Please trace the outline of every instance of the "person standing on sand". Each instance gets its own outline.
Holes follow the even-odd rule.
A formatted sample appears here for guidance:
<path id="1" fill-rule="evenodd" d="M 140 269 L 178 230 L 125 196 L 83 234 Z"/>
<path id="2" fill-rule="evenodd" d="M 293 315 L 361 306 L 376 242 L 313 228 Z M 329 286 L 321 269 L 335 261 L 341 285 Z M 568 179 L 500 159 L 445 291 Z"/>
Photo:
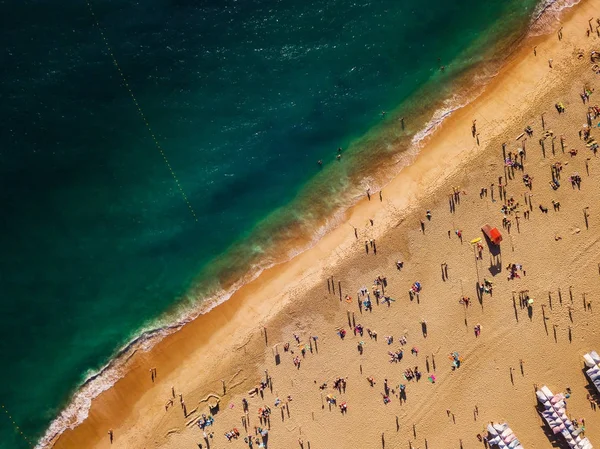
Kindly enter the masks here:
<path id="1" fill-rule="evenodd" d="M 113 434 L 113 430 L 111 428 L 108 432 L 110 443 L 112 446 L 113 442 L 114 436 Z"/>
<path id="2" fill-rule="evenodd" d="M 462 244 L 462 230 L 456 230 L 455 232 L 459 239 L 460 239 L 460 240 Z"/>

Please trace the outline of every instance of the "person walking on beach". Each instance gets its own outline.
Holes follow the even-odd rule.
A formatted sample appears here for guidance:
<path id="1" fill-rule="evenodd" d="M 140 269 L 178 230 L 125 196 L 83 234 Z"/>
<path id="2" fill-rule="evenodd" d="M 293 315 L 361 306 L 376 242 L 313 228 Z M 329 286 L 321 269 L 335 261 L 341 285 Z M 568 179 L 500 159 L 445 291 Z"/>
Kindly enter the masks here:
<path id="1" fill-rule="evenodd" d="M 113 442 L 114 436 L 113 434 L 113 430 L 111 428 L 108 432 L 110 443 L 112 446 Z"/>

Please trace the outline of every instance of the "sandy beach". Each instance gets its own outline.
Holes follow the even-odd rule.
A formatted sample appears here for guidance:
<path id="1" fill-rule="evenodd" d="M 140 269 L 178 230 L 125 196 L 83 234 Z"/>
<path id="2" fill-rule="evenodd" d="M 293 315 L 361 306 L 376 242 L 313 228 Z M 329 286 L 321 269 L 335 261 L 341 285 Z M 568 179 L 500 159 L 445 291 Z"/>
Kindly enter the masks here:
<path id="1" fill-rule="evenodd" d="M 348 211 L 343 223 L 293 260 L 268 270 L 234 294 L 232 298 L 161 341 L 148 352 L 137 351 L 128 361 L 127 375 L 93 401 L 87 421 L 53 441 L 55 449 L 106 448 L 148 449 L 249 447 L 243 437 L 263 440 L 256 427 L 268 428 L 267 448 L 477 448 L 485 444 L 477 438 L 489 422 L 508 422 L 525 448 L 552 448 L 560 440 L 550 436 L 536 408 L 535 386 L 547 385 L 554 393 L 571 390 L 567 410 L 572 419 L 585 418 L 585 436 L 600 446 L 600 416 L 587 397 L 600 398 L 584 375 L 582 355 L 600 348 L 597 320 L 600 278 L 600 161 L 580 136 L 589 107 L 600 103 L 594 90 L 600 83 L 589 54 L 600 49 L 600 38 L 596 31 L 600 0 L 585 0 L 564 12 L 546 35 L 526 38 L 480 97 L 448 118 L 424 144 L 417 159 L 380 192 L 374 192 Z M 481 227 L 489 223 L 504 235 L 499 250 L 484 240 Z M 196 422 L 218 401 L 213 424 L 205 428 L 207 439 Z M 523 168 L 506 167 L 503 151 L 519 162 L 523 148 Z M 560 187 L 551 187 L 553 168 L 560 166 Z M 373 310 L 365 309 L 362 286 L 369 292 Z M 526 293 L 534 301 L 532 307 L 521 306 L 519 297 Z M 261 424 L 258 409 L 270 408 L 270 418 Z M 240 434 L 230 442 L 224 434 L 235 428 Z M 471 240 L 482 238 L 481 258 Z M 403 377 L 407 370 L 418 371 L 420 379 Z M 591 138 L 599 136 L 596 119 L 592 121 Z M 462 361 L 457 369 L 449 355 L 457 353 Z M 422 287 L 418 294 L 408 294 L 415 281 Z M 577 173 L 582 179 L 579 187 L 568 180 Z M 585 88 L 592 92 L 587 103 L 581 99 Z M 518 264 L 512 280 L 506 268 Z M 491 281 L 491 293 L 477 288 Z M 533 180 L 530 189 L 523 180 L 525 174 Z M 263 392 L 250 392 L 265 381 Z M 390 353 L 403 355 L 393 364 Z M 373 289 L 385 290 L 377 300 Z M 376 278 L 386 279 L 374 288 Z M 528 125 L 533 135 L 523 134 Z M 554 105 L 565 106 L 561 114 Z"/>

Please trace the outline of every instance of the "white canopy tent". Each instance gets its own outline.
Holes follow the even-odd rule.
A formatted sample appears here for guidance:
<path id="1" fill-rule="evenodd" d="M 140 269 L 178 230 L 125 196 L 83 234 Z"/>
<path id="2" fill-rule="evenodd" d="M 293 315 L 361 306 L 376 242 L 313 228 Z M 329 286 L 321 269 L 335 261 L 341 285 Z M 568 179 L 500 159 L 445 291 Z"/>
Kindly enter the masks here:
<path id="1" fill-rule="evenodd" d="M 502 424 L 489 424 L 487 427 L 488 434 L 487 439 L 491 447 L 497 447 L 503 449 L 524 449 L 506 422 Z"/>
<path id="2" fill-rule="evenodd" d="M 547 386 L 543 386 L 542 388 L 536 391 L 536 397 L 545 410 L 541 413 L 543 418 L 549 426 L 552 431 L 555 435 L 560 434 L 564 437 L 570 448 L 575 449 L 593 449 L 592 445 L 587 437 L 582 438 L 580 434 L 582 430 L 581 428 L 576 428 L 566 415 L 566 405 L 565 396 L 561 393 L 554 395 Z"/>
<path id="3" fill-rule="evenodd" d="M 587 376 L 594 385 L 600 393 L 600 365 L 599 367 L 600 360 L 600 356 L 594 351 L 591 352 L 583 356 L 585 364 L 588 368 L 586 371 Z"/>

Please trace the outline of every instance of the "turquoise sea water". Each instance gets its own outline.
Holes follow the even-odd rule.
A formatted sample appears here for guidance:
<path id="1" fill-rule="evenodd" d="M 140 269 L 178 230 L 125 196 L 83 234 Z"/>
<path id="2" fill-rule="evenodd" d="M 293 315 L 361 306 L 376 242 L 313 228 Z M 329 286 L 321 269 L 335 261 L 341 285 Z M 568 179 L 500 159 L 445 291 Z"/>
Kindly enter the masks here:
<path id="1" fill-rule="evenodd" d="M 0 171 L 2 219 L 0 223 L 0 351 L 4 369 L 0 370 L 0 399 L 26 434 L 37 440 L 90 372 L 100 369 L 117 350 L 157 320 L 198 304 L 220 285 L 226 286 L 262 260 L 277 260 L 278 248 L 301 240 L 325 217 L 374 165 L 401 151 L 421 124 L 415 117 L 428 117 L 468 69 L 493 57 L 498 41 L 524 32 L 536 6 L 536 0 L 431 0 L 426 3 L 415 0 L 149 0 L 145 2 L 106 0 L 94 2 L 94 9 L 117 58 L 199 219 L 196 223 L 114 67 L 84 1 L 23 0 L 19 2 L 0 1 L 3 49 L 0 70 Z M 27 448 L 8 420 L 0 415 L 0 448 Z M 400 113 L 410 117 L 405 134 L 393 121 Z M 344 147 L 342 162 L 334 161 L 337 147 Z"/>

